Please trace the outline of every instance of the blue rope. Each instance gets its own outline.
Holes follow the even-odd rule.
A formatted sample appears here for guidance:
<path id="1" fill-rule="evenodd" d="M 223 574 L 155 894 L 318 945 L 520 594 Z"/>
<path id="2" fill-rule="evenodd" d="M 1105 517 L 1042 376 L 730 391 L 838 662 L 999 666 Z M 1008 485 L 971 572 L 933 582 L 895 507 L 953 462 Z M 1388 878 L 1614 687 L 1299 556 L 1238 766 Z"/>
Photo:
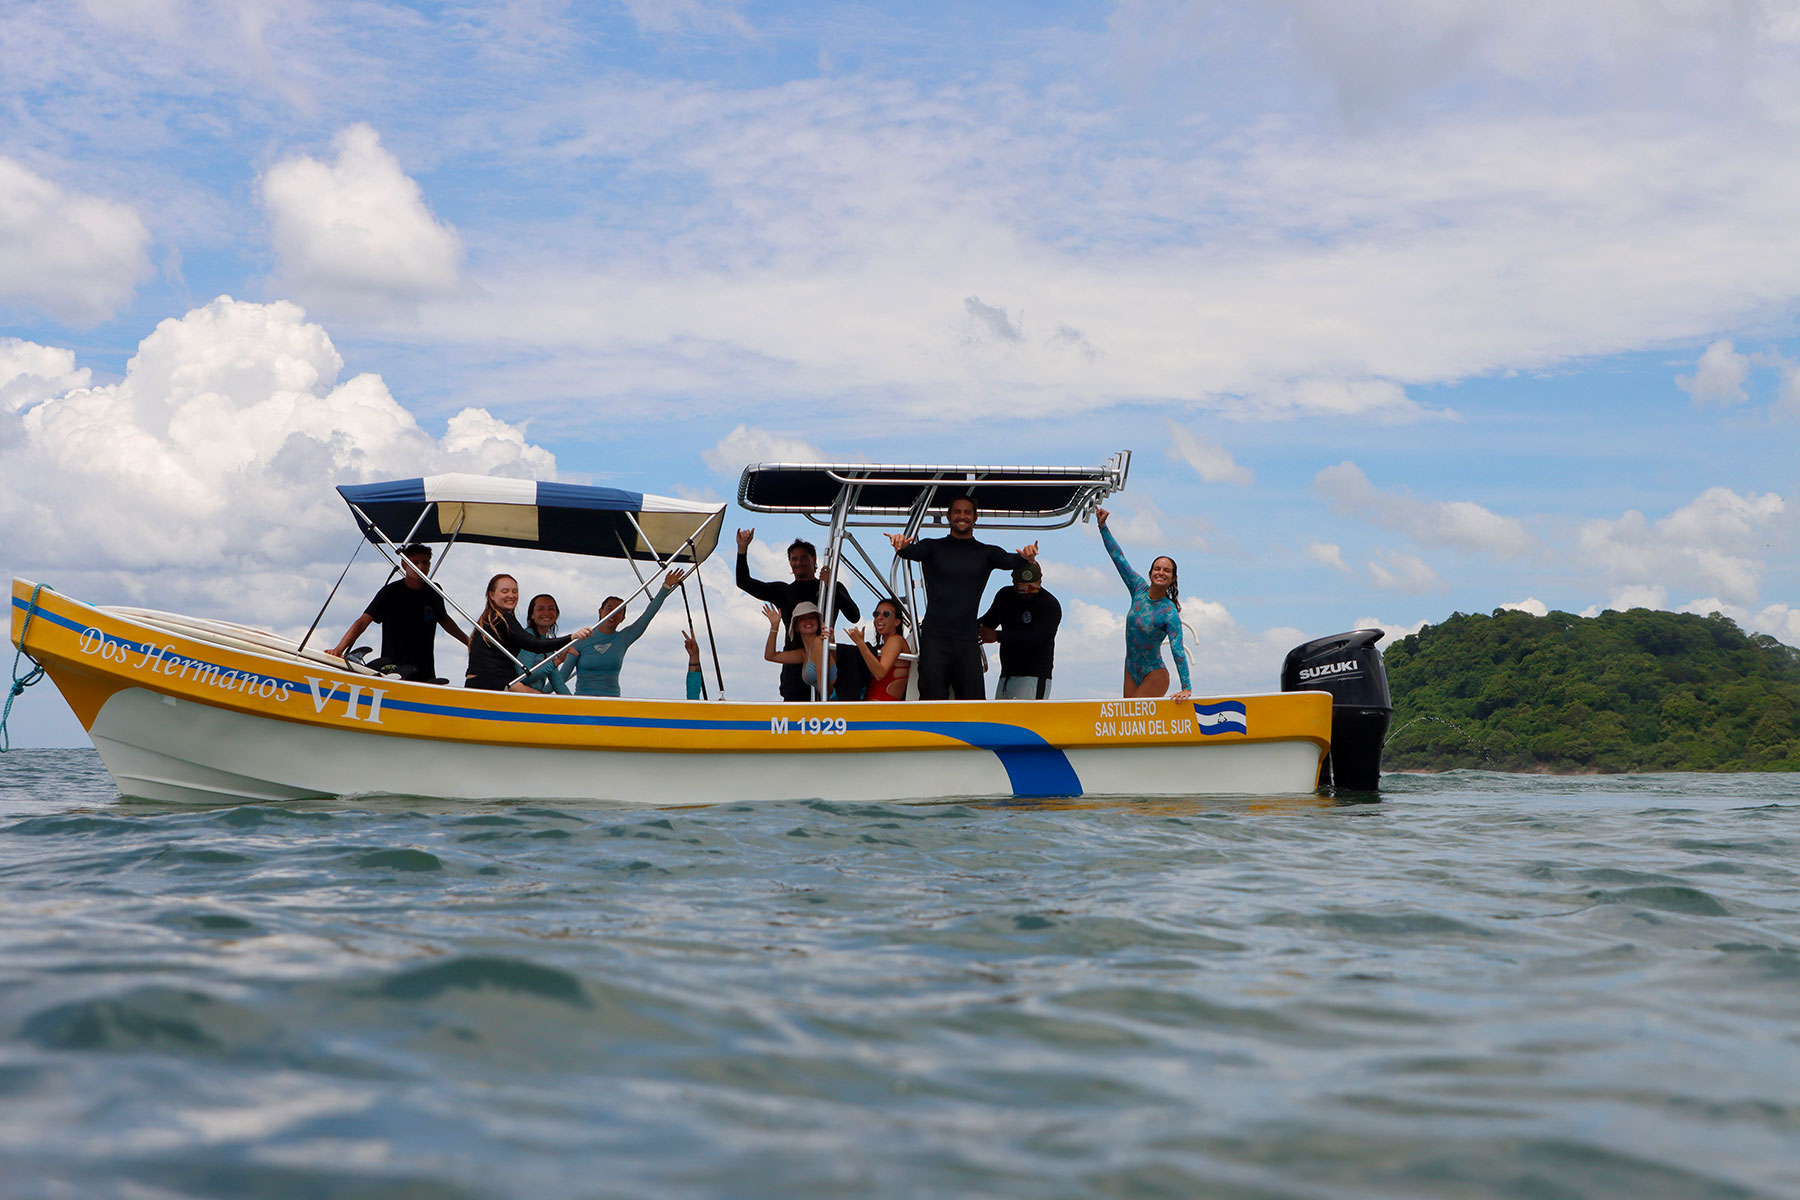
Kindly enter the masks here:
<path id="1" fill-rule="evenodd" d="M 27 688 L 41 680 L 46 672 L 43 665 L 26 653 L 24 647 L 29 628 L 36 611 L 38 597 L 47 585 L 37 584 L 30 596 L 20 634 L 12 670 L 12 684 L 0 713 L 0 754 L 10 750 L 10 740 L 6 726 L 14 701 Z M 32 669 L 23 676 L 19 674 L 20 659 L 26 659 L 33 664 Z"/>

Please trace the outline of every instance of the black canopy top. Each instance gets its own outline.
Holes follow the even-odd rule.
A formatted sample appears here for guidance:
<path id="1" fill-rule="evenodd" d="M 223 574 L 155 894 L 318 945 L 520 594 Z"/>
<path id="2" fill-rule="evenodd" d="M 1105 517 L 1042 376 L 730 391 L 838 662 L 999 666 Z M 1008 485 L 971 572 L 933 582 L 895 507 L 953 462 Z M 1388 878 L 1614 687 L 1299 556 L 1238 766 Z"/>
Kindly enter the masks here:
<path id="1" fill-rule="evenodd" d="M 1124 488 L 1130 454 L 1122 450 L 1100 467 L 1057 467 L 840 463 L 763 463 L 745 467 L 740 480 L 738 504 L 752 512 L 804 514 L 821 518 L 832 513 L 842 497 L 847 497 L 847 517 L 852 524 L 871 524 L 868 518 L 904 518 L 923 502 L 926 516 L 943 515 L 954 498 L 967 495 L 975 500 L 986 523 L 991 516 L 1012 523 L 1048 522 L 1089 513 L 1106 496 Z"/>

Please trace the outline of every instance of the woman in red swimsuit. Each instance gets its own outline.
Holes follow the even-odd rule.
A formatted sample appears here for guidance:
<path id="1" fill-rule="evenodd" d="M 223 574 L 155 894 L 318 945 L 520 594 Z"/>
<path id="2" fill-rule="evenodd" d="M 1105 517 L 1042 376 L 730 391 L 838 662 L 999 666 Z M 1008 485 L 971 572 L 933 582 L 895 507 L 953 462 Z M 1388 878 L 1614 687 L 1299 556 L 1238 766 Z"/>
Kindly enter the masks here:
<path id="1" fill-rule="evenodd" d="M 874 649 L 865 643 L 861 627 L 850 627 L 845 634 L 857 647 L 872 677 L 865 699 L 869 701 L 902 701 L 906 699 L 907 684 L 912 668 L 912 663 L 899 657 L 910 649 L 905 639 L 899 632 L 902 627 L 901 606 L 897 600 L 890 598 L 878 602 L 871 619 L 878 639 Z"/>

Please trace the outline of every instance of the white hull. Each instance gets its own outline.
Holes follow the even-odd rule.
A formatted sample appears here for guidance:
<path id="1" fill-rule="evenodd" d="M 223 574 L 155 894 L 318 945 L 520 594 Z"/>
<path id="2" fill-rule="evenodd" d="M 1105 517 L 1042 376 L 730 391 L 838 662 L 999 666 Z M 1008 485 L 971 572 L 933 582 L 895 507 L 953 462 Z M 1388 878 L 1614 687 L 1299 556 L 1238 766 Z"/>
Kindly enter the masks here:
<path id="1" fill-rule="evenodd" d="M 605 800 L 629 805 L 678 806 L 815 797 L 856 801 L 1015 797 L 1016 791 L 999 759 L 986 749 L 872 750 L 793 755 L 773 753 L 631 751 L 490 745 L 449 740 L 376 737 L 357 731 L 269 719 L 129 687 L 106 700 L 88 732 L 125 795 L 175 802 L 282 801 L 325 796 L 425 796 L 453 799 Z M 1320 750 L 1306 741 L 1217 744 L 1199 755 L 1183 745 L 1066 750 L 1085 794 L 1142 796 L 1307 793 L 1314 791 Z"/>

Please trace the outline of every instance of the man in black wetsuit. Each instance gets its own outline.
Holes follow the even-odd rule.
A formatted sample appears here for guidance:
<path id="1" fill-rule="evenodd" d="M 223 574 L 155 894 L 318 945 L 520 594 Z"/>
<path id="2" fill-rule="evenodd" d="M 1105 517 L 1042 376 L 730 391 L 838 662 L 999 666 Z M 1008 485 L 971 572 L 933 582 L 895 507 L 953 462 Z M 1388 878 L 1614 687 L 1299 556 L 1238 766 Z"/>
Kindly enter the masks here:
<path id="1" fill-rule="evenodd" d="M 405 568 L 402 579 L 385 584 L 331 652 L 341 659 L 372 621 L 382 625 L 381 659 L 394 663 L 402 677 L 424 682 L 445 682 L 436 676 L 434 650 L 435 635 L 439 626 L 466 646 L 470 638 L 448 616 L 443 597 L 424 583 L 430 567 L 432 551 L 428 545 L 416 542 L 401 549 L 400 558 Z"/>
<path id="2" fill-rule="evenodd" d="M 985 699 L 977 611 L 991 571 L 1008 570 L 1034 563 L 1038 552 L 1035 541 L 1014 554 L 976 540 L 972 532 L 978 516 L 974 500 L 965 496 L 952 500 L 948 512 L 949 536 L 921 541 L 898 533 L 888 535 L 899 556 L 922 564 L 928 608 L 920 625 L 919 692 L 921 700 Z"/>
<path id="3" fill-rule="evenodd" d="M 790 626 L 793 608 L 801 602 L 812 602 L 823 611 L 825 606 L 820 591 L 821 580 L 816 577 L 817 563 L 816 551 L 811 543 L 797 539 L 788 547 L 788 561 L 794 577 L 792 582 L 761 581 L 751 577 L 747 555 L 755 531 L 751 529 L 737 529 L 736 585 L 743 591 L 780 609 L 784 627 Z M 812 698 L 812 690 L 802 678 L 803 664 L 783 664 L 780 679 L 780 695 L 784 701 L 804 701 Z M 841 582 L 834 585 L 836 612 L 849 622 L 860 620 L 860 610 Z M 789 632 L 782 649 L 793 649 L 798 643 Z"/>
<path id="4" fill-rule="evenodd" d="M 1054 644 L 1062 614 L 1060 602 L 1041 586 L 1041 568 L 1034 564 L 1014 569 L 1012 587 L 999 589 L 979 621 L 981 642 L 999 644 L 1000 676 L 994 694 L 995 699 L 1050 699 Z"/>

